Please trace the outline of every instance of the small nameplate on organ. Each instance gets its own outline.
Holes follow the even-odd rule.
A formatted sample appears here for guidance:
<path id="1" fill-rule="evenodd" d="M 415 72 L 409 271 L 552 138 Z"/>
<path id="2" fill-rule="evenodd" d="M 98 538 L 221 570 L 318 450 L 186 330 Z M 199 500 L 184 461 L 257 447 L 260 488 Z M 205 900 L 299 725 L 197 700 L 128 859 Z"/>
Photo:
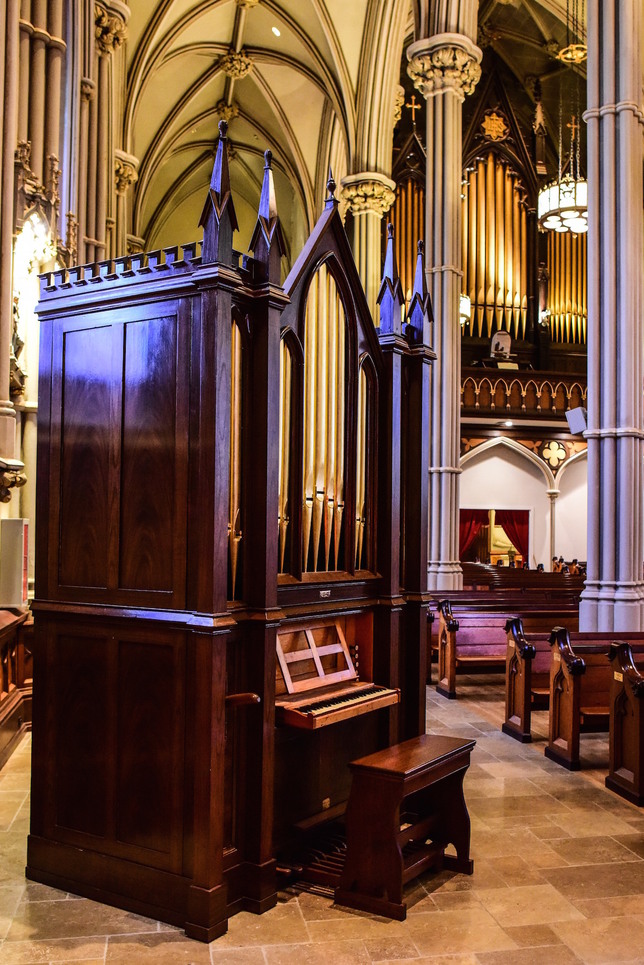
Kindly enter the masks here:
<path id="1" fill-rule="evenodd" d="M 331 590 L 329 589 L 323 589 L 325 590 L 320 590 L 319 593 L 320 598 L 330 598 L 331 594 Z"/>
<path id="2" fill-rule="evenodd" d="M 619 672 L 620 671 L 615 671 L 614 674 L 614 679 L 619 682 L 623 682 L 623 673 Z"/>

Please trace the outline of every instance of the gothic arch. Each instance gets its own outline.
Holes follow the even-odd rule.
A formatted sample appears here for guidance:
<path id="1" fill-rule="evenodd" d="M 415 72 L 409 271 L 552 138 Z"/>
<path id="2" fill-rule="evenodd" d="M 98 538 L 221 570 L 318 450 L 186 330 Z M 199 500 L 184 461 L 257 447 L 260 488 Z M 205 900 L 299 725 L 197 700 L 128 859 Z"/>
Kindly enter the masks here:
<path id="1" fill-rule="evenodd" d="M 516 441 L 504 436 L 487 440 L 483 443 L 471 449 L 460 458 L 461 469 L 478 454 L 487 452 L 499 446 L 506 447 L 537 467 L 543 475 L 547 485 L 548 490 L 557 490 L 555 478 L 551 470 L 542 459 Z"/>

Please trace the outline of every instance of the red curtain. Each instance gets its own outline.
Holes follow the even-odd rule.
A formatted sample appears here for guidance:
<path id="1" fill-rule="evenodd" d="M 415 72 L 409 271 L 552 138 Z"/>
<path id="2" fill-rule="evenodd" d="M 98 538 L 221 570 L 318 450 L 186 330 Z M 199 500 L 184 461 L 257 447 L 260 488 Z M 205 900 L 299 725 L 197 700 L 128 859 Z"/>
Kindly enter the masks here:
<path id="1" fill-rule="evenodd" d="M 460 509 L 459 532 L 459 557 L 462 561 L 464 555 L 475 539 L 483 525 L 487 524 L 489 520 L 489 515 L 487 510 L 466 509 Z"/>
<path id="2" fill-rule="evenodd" d="M 495 516 L 496 524 L 502 527 L 504 531 L 524 561 L 528 559 L 529 543 L 529 510 L 497 510 Z"/>

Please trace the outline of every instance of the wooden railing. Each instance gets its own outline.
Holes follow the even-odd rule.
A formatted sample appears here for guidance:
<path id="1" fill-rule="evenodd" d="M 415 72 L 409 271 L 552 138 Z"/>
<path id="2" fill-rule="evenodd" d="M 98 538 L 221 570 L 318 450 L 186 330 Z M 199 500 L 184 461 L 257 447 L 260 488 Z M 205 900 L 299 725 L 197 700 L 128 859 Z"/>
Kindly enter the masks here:
<path id="1" fill-rule="evenodd" d="M 577 376 L 550 374 L 546 377 L 532 371 L 512 371 L 471 367 L 462 369 L 461 384 L 461 406 L 463 414 L 479 415 L 494 414 L 513 416 L 552 417 L 563 416 L 566 410 L 586 405 L 587 386 L 585 378 Z"/>

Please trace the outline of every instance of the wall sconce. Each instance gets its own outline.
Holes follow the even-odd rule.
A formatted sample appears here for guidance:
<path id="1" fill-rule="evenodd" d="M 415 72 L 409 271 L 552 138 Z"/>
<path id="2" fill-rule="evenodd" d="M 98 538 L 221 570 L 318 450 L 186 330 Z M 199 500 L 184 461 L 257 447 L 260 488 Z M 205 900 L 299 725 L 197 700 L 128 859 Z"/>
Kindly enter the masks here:
<path id="1" fill-rule="evenodd" d="M 461 293 L 460 295 L 459 310 L 459 317 L 461 328 L 464 329 L 466 324 L 471 320 L 471 300 L 468 295 Z"/>

